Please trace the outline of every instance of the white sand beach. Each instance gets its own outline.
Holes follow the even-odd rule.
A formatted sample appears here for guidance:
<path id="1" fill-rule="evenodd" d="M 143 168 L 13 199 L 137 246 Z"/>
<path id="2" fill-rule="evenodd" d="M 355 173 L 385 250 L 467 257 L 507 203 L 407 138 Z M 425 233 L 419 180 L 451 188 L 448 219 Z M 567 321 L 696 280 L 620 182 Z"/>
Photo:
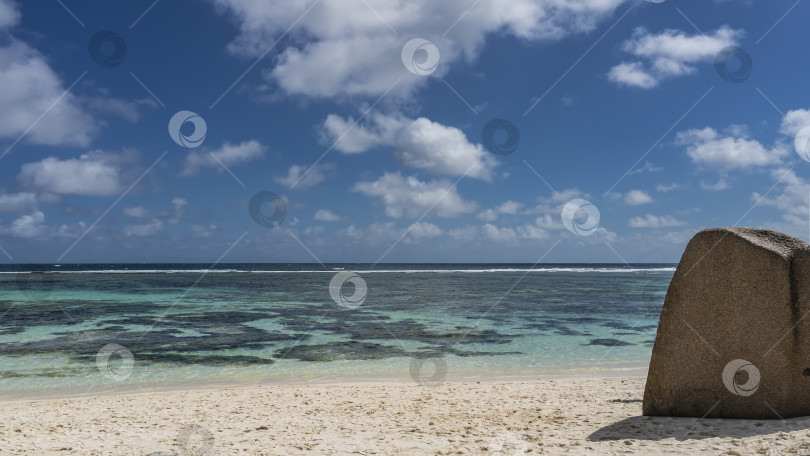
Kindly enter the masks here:
<path id="1" fill-rule="evenodd" d="M 5 402 L 0 413 L 0 455 L 167 455 L 206 454 L 210 455 L 369 454 L 385 455 L 516 454 L 663 454 L 774 455 L 810 453 L 810 418 L 779 420 L 731 420 L 641 417 L 644 377 L 615 377 L 493 382 L 446 383 L 432 388 L 411 383 L 371 383 L 261 386 L 115 395 L 67 399 Z"/>

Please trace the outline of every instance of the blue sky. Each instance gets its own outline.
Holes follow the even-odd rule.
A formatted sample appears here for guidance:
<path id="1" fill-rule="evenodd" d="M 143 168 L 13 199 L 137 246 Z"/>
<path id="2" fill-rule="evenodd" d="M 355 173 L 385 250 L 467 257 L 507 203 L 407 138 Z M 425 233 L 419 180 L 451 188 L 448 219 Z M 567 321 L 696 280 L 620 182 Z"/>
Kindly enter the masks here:
<path id="1" fill-rule="evenodd" d="M 798 43 L 807 42 L 809 6 L 795 1 L 742 1 L 502 0 L 458 1 L 352 0 L 250 1 L 246 0 L 101 2 L 75 0 L 24 2 L 0 0 L 0 245 L 5 262 L 417 262 L 676 262 L 692 234 L 706 227 L 740 224 L 781 230 L 805 239 L 810 235 L 808 163 L 804 158 L 810 114 L 806 77 L 809 68 Z M 170 136 L 170 119 L 181 110 L 204 122 L 205 138 L 192 145 L 182 139 L 202 135 L 188 122 Z M 501 155 L 492 147 L 509 140 L 509 131 L 520 133 L 515 151 Z M 265 203 L 258 224 L 249 211 L 250 199 L 263 191 Z M 493 138 L 481 134 L 493 119 L 496 127 Z"/>

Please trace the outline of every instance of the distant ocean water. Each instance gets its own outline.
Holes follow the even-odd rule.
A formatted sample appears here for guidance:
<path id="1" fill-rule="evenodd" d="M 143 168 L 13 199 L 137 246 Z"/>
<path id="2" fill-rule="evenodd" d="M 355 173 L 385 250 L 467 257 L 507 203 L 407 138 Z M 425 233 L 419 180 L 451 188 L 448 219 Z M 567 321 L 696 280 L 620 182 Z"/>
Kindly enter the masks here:
<path id="1" fill-rule="evenodd" d="M 212 269 L 200 264 L 67 264 L 63 265 L 0 265 L 0 396 L 11 397 L 92 393 L 190 385 L 287 381 L 300 382 L 350 379 L 401 378 L 430 383 L 447 378 L 541 374 L 576 374 L 647 367 L 666 290 L 676 267 L 672 264 L 516 264 L 246 264 L 220 264 Z"/>

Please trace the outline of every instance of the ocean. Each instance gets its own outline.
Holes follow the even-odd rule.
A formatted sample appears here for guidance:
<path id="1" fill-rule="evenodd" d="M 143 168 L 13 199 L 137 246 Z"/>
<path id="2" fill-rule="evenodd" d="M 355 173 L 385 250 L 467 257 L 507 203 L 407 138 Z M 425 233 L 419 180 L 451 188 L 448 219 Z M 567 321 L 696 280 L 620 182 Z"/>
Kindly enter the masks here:
<path id="1" fill-rule="evenodd" d="M 649 362 L 660 311 L 676 264 L 343 264 L 139 264 L 66 264 L 62 265 L 0 265 L 0 396 L 6 398 L 63 396 L 213 385 L 246 385 L 271 382 L 414 381 L 429 386 L 446 380 L 643 372 Z"/>

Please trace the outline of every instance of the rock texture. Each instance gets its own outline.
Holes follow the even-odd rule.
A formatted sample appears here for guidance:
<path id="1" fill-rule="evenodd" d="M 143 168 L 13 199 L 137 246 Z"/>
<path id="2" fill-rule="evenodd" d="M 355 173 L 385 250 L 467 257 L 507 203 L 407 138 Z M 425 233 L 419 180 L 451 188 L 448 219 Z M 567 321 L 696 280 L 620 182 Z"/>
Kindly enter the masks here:
<path id="1" fill-rule="evenodd" d="M 689 242 L 668 289 L 653 350 L 643 401 L 643 415 L 771 419 L 810 415 L 810 261 L 810 244 L 779 232 L 741 227 L 707 229 L 700 232 Z"/>

